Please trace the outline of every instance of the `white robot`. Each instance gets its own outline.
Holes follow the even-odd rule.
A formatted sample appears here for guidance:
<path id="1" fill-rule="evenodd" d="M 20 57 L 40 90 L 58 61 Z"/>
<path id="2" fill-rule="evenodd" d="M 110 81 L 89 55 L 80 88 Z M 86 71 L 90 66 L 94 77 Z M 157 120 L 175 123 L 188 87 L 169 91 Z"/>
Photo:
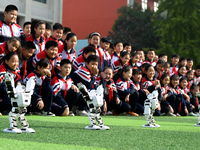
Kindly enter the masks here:
<path id="1" fill-rule="evenodd" d="M 197 124 L 194 124 L 194 126 L 200 126 L 200 101 L 197 102 L 199 103 L 198 106 L 199 112 L 197 116 L 198 122 Z M 197 92 L 196 95 L 199 99 L 200 96 L 200 92 Z"/>
<path id="2" fill-rule="evenodd" d="M 159 91 L 155 90 L 147 96 L 147 98 L 144 103 L 144 114 L 146 118 L 147 122 L 147 124 L 141 126 L 143 127 L 152 128 L 156 128 L 161 126 L 157 124 L 156 125 L 153 115 L 155 111 L 156 108 L 157 110 L 158 106 L 158 92 Z"/>
<path id="3" fill-rule="evenodd" d="M 30 80 L 26 83 L 26 87 L 22 85 L 18 85 L 15 89 L 14 79 L 12 74 L 10 73 L 6 73 L 5 76 L 5 83 L 7 88 L 7 92 L 9 96 L 11 99 L 12 110 L 9 113 L 10 128 L 7 128 L 3 130 L 3 132 L 14 133 L 23 133 L 21 132 L 30 133 L 34 133 L 35 131 L 34 129 L 30 128 L 29 129 L 29 125 L 24 115 L 25 115 L 26 111 L 27 111 L 26 107 L 30 105 L 31 99 L 31 94 L 32 96 L 35 83 L 34 85 L 34 80 Z M 17 123 L 17 117 L 21 124 L 21 128 L 19 130 Z"/>
<path id="4" fill-rule="evenodd" d="M 107 130 L 111 129 L 107 126 L 104 126 L 104 124 L 102 118 L 100 116 L 101 108 L 100 108 L 103 104 L 103 87 L 102 85 L 98 86 L 97 90 L 91 90 L 89 93 L 88 91 L 86 87 L 86 86 L 81 83 L 78 83 L 77 85 L 85 101 L 86 101 L 89 108 L 88 117 L 90 122 L 90 126 L 86 126 L 85 129 L 94 130 Z M 96 125 L 96 122 L 97 120 L 98 124 L 99 125 Z M 95 122 L 95 118 L 96 120 Z"/>

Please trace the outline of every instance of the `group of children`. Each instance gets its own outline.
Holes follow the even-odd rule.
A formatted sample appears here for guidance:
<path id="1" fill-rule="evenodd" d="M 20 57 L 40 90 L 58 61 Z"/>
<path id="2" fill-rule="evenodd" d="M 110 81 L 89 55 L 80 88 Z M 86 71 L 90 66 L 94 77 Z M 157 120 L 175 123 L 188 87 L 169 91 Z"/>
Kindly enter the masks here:
<path id="1" fill-rule="evenodd" d="M 0 59 L 1 63 L 0 70 L 0 87 L 1 91 L 0 98 L 0 112 L 6 111 L 11 109 L 11 102 L 6 90 L 6 85 L 4 79 L 5 72 L 9 72 L 13 75 L 15 82 L 15 86 L 26 83 L 29 79 L 34 79 L 35 83 L 34 93 L 31 98 L 31 104 L 28 108 L 28 113 L 35 112 L 50 116 L 87 115 L 88 107 L 76 84 L 81 83 L 85 85 L 88 91 L 95 89 L 102 84 L 104 88 L 104 104 L 102 108 L 102 112 L 105 116 L 109 111 L 114 115 L 125 114 L 135 116 L 142 115 L 144 111 L 144 103 L 149 93 L 158 90 L 159 107 L 155 111 L 154 115 L 159 115 L 182 116 L 188 115 L 195 116 L 198 111 L 198 99 L 195 94 L 199 92 L 200 72 L 200 65 L 196 66 L 196 70 L 192 69 L 193 61 L 191 58 L 179 58 L 178 54 L 171 55 L 171 63 L 166 62 L 168 59 L 166 54 L 156 55 L 153 49 L 148 50 L 146 61 L 144 51 L 141 49 L 135 51 L 131 50 L 131 44 L 117 41 L 113 45 L 107 37 L 100 38 L 100 34 L 97 32 L 90 33 L 88 41 L 89 45 L 85 47 L 79 52 L 78 57 L 74 48 L 77 43 L 77 35 L 72 32 L 70 28 L 64 27 L 59 23 L 55 23 L 52 30 L 50 25 L 42 21 L 36 20 L 32 22 L 24 22 L 23 31 L 16 21 L 18 8 L 13 5 L 9 5 L 5 8 L 4 15 L 4 20 L 0 21 Z"/>

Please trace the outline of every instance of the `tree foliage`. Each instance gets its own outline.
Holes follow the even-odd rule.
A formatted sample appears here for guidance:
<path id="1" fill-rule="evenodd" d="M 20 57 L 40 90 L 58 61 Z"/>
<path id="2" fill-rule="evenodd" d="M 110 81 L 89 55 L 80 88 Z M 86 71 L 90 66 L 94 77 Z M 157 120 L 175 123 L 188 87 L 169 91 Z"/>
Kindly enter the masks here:
<path id="1" fill-rule="evenodd" d="M 115 41 L 119 40 L 123 42 L 128 42 L 132 44 L 133 48 L 133 49 L 144 48 L 158 48 L 157 42 L 158 40 L 155 35 L 155 29 L 152 27 L 154 26 L 153 19 L 154 12 L 149 9 L 149 8 L 143 12 L 140 6 L 136 3 L 135 3 L 132 7 L 122 6 L 118 11 L 119 16 L 112 28 L 113 32 L 109 32 L 109 37 L 111 37 L 111 39 Z"/>
<path id="2" fill-rule="evenodd" d="M 196 63 L 200 64 L 200 58 L 199 60 L 200 52 L 200 15 L 199 10 L 200 12 L 200 1 L 198 0 L 160 0 L 160 4 L 159 5 L 158 10 L 156 13 L 156 18 L 164 13 L 165 14 L 163 19 L 158 19 L 154 20 L 155 24 L 155 28 L 157 28 L 157 34 L 160 38 L 160 41 L 159 46 L 162 51 L 165 52 L 170 55 L 173 53 L 178 53 L 180 56 L 189 57 L 193 58 Z"/>

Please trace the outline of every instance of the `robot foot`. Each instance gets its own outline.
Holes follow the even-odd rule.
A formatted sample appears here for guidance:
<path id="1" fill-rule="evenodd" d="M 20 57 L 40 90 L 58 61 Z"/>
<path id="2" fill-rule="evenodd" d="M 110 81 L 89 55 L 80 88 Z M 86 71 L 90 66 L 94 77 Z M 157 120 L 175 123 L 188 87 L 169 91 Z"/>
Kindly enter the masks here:
<path id="1" fill-rule="evenodd" d="M 21 131 L 24 133 L 35 133 L 35 130 L 31 128 L 21 128 Z"/>
<path id="2" fill-rule="evenodd" d="M 154 128 L 159 128 L 161 126 L 157 124 L 152 124 L 156 127 Z"/>
<path id="3" fill-rule="evenodd" d="M 3 132 L 8 133 L 22 133 L 22 131 L 20 129 L 16 128 L 7 128 L 3 130 Z"/>
<path id="4" fill-rule="evenodd" d="M 199 126 L 200 128 L 200 123 L 196 123 L 198 124 L 194 124 L 194 126 Z"/>
<path id="5" fill-rule="evenodd" d="M 142 127 L 149 128 L 155 128 L 155 126 L 151 124 L 144 124 L 146 125 L 142 125 Z"/>
<path id="6" fill-rule="evenodd" d="M 90 130 L 100 130 L 100 127 L 96 125 L 92 125 L 90 126 L 86 126 L 85 129 Z"/>
<path id="7" fill-rule="evenodd" d="M 107 126 L 99 126 L 100 128 L 100 130 L 108 130 L 111 129 Z"/>

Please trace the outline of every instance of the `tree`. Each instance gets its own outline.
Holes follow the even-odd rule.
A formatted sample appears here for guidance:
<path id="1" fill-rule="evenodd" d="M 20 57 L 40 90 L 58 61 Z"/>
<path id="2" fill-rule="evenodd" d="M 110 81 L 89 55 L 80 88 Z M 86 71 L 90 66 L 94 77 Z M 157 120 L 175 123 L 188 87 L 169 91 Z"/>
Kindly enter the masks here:
<path id="1" fill-rule="evenodd" d="M 181 56 L 189 57 L 193 58 L 196 63 L 200 64 L 200 58 L 199 60 L 200 52 L 199 50 L 200 46 L 200 12 L 199 14 L 200 8 L 200 1 L 198 0 L 159 0 L 160 4 L 158 8 L 158 10 L 155 15 L 156 18 L 164 13 L 165 13 L 163 19 L 158 19 L 154 20 L 155 26 L 156 29 L 157 27 L 157 36 L 161 37 L 160 38 L 160 41 L 159 46 L 162 51 L 167 53 L 168 54 L 176 53 L 180 55 Z"/>
<path id="2" fill-rule="evenodd" d="M 133 49 L 144 48 L 158 48 L 157 42 L 158 40 L 155 33 L 155 29 L 153 27 L 154 24 L 152 19 L 153 19 L 154 12 L 149 9 L 149 8 L 143 12 L 141 6 L 139 6 L 136 2 L 134 5 L 130 7 L 124 6 L 121 7 L 118 11 L 119 16 L 112 28 L 113 32 L 109 31 L 109 37 L 111 37 L 111 39 L 115 41 L 119 40 L 123 42 L 128 42 L 132 44 L 133 48 Z"/>

